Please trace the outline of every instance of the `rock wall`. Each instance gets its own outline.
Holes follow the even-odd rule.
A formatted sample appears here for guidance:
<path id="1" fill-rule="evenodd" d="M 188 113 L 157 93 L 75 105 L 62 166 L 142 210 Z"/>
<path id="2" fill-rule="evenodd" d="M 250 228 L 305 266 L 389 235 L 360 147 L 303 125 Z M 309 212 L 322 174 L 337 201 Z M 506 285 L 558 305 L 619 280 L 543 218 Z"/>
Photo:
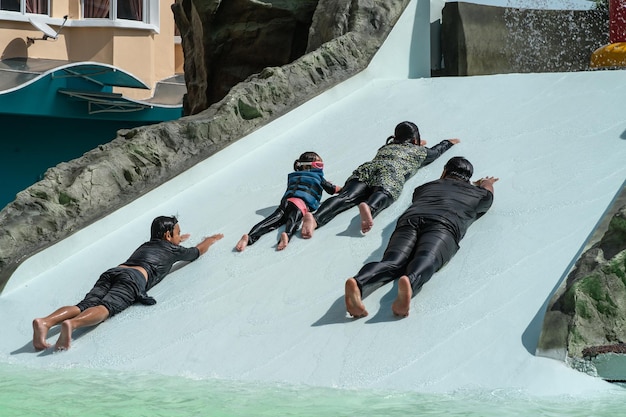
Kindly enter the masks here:
<path id="1" fill-rule="evenodd" d="M 262 2 L 249 0 L 177 0 L 172 6 L 175 20 L 181 34 L 185 60 L 184 72 L 188 92 L 184 100 L 184 115 L 196 114 L 225 97 L 231 87 L 266 68 L 286 65 L 307 53 L 313 52 L 325 43 L 352 32 L 376 38 L 386 34 L 389 28 L 389 18 L 405 7 L 408 1 L 360 0 L 356 1 L 300 0 L 266 0 Z"/>
<path id="2" fill-rule="evenodd" d="M 267 67 L 286 65 L 304 54 L 307 47 L 307 35 L 318 0 L 302 0 L 296 1 L 274 0 L 257 1 L 245 0 L 177 0 L 172 6 L 175 20 L 180 32 L 185 59 L 184 69 L 188 93 L 184 101 L 184 111 L 186 115 L 196 114 L 226 96 L 232 86 Z"/>
<path id="3" fill-rule="evenodd" d="M 319 46 L 293 62 L 280 67 L 268 67 L 233 87 L 223 99 L 197 114 L 174 121 L 120 132 L 113 141 L 89 152 L 79 158 L 49 169 L 42 180 L 18 194 L 16 200 L 0 211 L 0 292 L 14 270 L 27 258 L 125 205 L 251 132 L 364 69 L 380 46 L 410 0 L 320 0 L 313 17 L 312 36 Z M 188 47 L 192 39 L 196 48 L 203 46 L 204 32 L 200 17 L 220 7 L 219 0 L 195 1 L 178 0 L 176 5 L 186 11 L 190 24 L 186 30 L 184 47 Z M 198 61 L 190 72 L 198 76 L 188 81 L 193 86 L 202 84 L 203 65 Z M 327 20 L 347 23 L 327 32 Z"/>
<path id="4" fill-rule="evenodd" d="M 582 360 L 588 352 L 599 346 L 618 346 L 626 341 L 626 188 L 623 189 L 608 215 L 609 223 L 601 228 L 607 230 L 593 242 L 577 261 L 574 267 L 552 298 L 547 309 L 537 350 L 537 354 L 563 360 Z"/>

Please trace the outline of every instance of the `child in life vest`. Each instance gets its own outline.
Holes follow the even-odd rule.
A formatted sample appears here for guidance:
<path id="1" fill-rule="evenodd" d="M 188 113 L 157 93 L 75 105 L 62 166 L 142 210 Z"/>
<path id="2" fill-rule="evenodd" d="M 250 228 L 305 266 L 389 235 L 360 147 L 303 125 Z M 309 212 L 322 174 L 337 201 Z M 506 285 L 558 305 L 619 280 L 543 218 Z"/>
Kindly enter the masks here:
<path id="1" fill-rule="evenodd" d="M 285 230 L 281 234 L 276 250 L 282 250 L 286 248 L 291 238 L 297 231 L 305 214 L 309 212 L 314 212 L 320 205 L 323 190 L 330 194 L 337 194 L 342 188 L 331 183 L 324 178 L 322 158 L 316 152 L 305 152 L 293 164 L 294 171 L 288 175 L 287 189 L 284 194 L 278 207 L 273 213 L 253 227 L 248 234 L 244 234 L 234 248 L 238 251 L 243 251 L 248 245 L 252 245 L 263 235 L 285 225 Z"/>

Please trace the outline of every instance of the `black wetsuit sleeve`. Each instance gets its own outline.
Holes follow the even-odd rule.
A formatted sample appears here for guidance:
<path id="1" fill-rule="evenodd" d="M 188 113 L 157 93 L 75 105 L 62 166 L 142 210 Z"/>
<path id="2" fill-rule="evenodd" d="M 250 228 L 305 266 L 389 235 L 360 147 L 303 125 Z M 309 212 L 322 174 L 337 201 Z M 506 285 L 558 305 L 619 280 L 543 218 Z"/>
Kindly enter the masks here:
<path id="1" fill-rule="evenodd" d="M 179 246 L 180 250 L 180 259 L 178 260 L 184 261 L 188 261 L 190 262 L 195 260 L 199 258 L 200 254 L 200 250 L 196 247 L 185 247 Z"/>
<path id="2" fill-rule="evenodd" d="M 492 192 L 489 190 L 485 189 L 486 193 L 485 194 L 480 201 L 476 210 L 477 214 L 477 218 L 481 217 L 489 210 L 493 203 L 493 197 L 494 199 Z"/>
<path id="3" fill-rule="evenodd" d="M 447 140 L 444 140 L 431 148 L 426 148 L 427 152 L 426 158 L 421 166 L 425 166 L 433 162 L 454 145 L 453 143 Z"/>
<path id="4" fill-rule="evenodd" d="M 329 194 L 335 194 L 336 190 L 336 186 L 325 179 L 322 179 L 322 180 L 321 184 L 323 189 Z"/>

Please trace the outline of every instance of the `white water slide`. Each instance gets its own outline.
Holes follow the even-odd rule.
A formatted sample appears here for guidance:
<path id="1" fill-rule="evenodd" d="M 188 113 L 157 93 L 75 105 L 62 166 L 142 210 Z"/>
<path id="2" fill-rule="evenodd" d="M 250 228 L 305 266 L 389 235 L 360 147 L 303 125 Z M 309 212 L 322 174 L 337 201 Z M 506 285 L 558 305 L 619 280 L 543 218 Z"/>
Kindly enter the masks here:
<path id="1" fill-rule="evenodd" d="M 587 393 L 612 389 L 610 384 L 567 367 L 563 362 L 534 355 L 547 302 L 570 268 L 626 178 L 626 85 L 623 71 L 500 75 L 473 77 L 408 79 L 429 69 L 427 48 L 419 39 L 428 39 L 428 7 L 412 1 L 368 70 L 234 144 L 129 205 L 24 262 L 0 296 L 0 361 L 35 367 L 77 367 L 148 372 L 190 377 L 348 388 L 396 389 L 416 392 L 451 392 L 467 389 L 510 389 L 549 395 Z M 366 262 L 379 259 L 398 217 L 409 204 L 413 188 L 439 176 L 448 157 L 464 156 L 474 163 L 476 179 L 489 174 L 498 177 L 492 210 L 470 228 L 456 257 L 435 276 L 412 301 L 409 318 L 395 319 L 389 309 L 397 288 L 389 283 L 365 299 L 370 316 L 356 320 L 346 316 L 343 301 L 343 283 Z M 285 251 L 276 251 L 277 232 L 268 234 L 241 254 L 232 250 L 239 237 L 278 205 L 295 157 L 310 149 L 324 157 L 326 178 L 341 185 L 357 165 L 372 158 L 398 122 L 414 120 L 431 146 L 443 138 L 459 137 L 462 142 L 410 180 L 399 200 L 377 217 L 373 231 L 362 237 L 356 208 L 342 214 L 306 241 L 296 236 Z M 69 352 L 33 351 L 31 321 L 61 306 L 78 302 L 103 271 L 124 261 L 137 246 L 149 238 L 149 225 L 154 216 L 177 214 L 191 246 L 206 235 L 221 232 L 226 236 L 202 258 L 173 272 L 150 292 L 159 302 L 153 306 L 136 305 L 91 330 L 77 331 Z M 49 341 L 53 344 L 59 331 L 51 330 Z"/>

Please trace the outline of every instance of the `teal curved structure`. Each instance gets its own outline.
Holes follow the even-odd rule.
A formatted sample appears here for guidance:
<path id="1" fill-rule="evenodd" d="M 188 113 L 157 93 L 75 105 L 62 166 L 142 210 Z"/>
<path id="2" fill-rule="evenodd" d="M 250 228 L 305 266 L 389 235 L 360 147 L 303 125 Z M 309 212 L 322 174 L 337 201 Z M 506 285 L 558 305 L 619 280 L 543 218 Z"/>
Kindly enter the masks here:
<path id="1" fill-rule="evenodd" d="M 113 91 L 113 87 L 123 87 L 143 89 L 150 89 L 147 85 L 135 76 L 115 66 L 93 62 L 72 62 L 56 60 L 25 58 L 14 58 L 0 61 L 0 114 L 98 120 L 133 121 L 147 124 L 176 119 L 182 116 L 182 97 L 186 90 L 183 80 L 174 78 L 157 84 L 154 96 L 147 100 L 133 100 Z"/>
<path id="2" fill-rule="evenodd" d="M 114 86 L 147 89 L 147 85 L 131 74 L 113 66 L 94 62 L 71 62 L 55 60 L 24 58 L 0 60 L 0 125 L 2 129 L 0 144 L 0 210 L 15 199 L 18 193 L 41 179 L 47 169 L 65 161 L 72 160 L 91 150 L 116 138 L 118 131 L 175 119 L 182 117 L 182 97 L 187 92 L 182 75 L 157 83 L 154 94 L 149 100 L 134 100 L 113 92 Z"/>

